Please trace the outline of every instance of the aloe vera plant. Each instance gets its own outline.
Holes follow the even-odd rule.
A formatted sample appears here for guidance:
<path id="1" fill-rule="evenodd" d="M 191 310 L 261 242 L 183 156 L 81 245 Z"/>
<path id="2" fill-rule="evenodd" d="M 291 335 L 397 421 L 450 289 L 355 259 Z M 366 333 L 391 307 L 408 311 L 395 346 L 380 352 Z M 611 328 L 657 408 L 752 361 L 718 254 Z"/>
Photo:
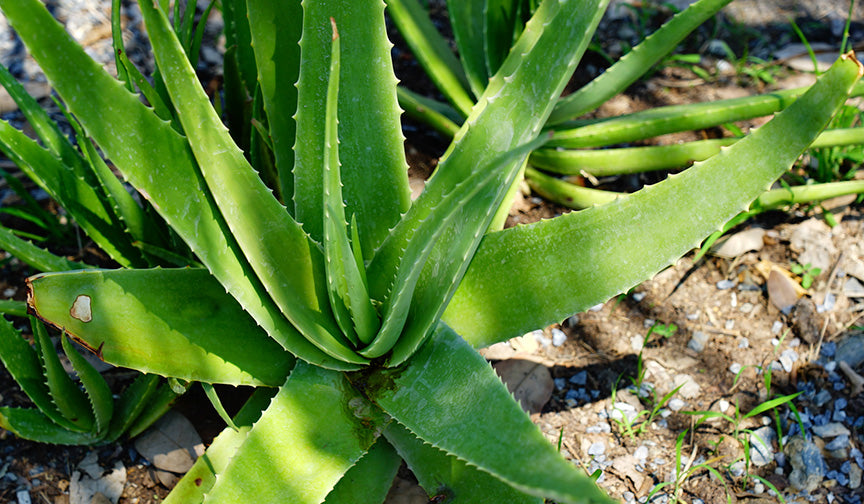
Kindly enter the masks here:
<path id="1" fill-rule="evenodd" d="M 76 121 L 166 224 L 202 266 L 181 268 L 129 267 L 43 273 L 29 279 L 29 309 L 114 364 L 177 380 L 255 386 L 257 391 L 169 496 L 167 502 L 381 502 L 402 459 L 436 502 L 611 502 L 578 467 L 565 460 L 535 427 L 476 349 L 552 323 L 614 295 L 660 270 L 755 199 L 804 151 L 848 95 L 863 71 L 851 52 L 767 126 L 683 174 L 606 205 L 527 226 L 488 232 L 529 153 L 550 139 L 540 132 L 601 18 L 608 0 L 542 2 L 490 78 L 423 193 L 411 203 L 382 1 L 308 0 L 301 2 L 223 0 L 231 36 L 233 59 L 239 106 L 249 106 L 251 128 L 235 121 L 229 131 L 197 80 L 190 61 L 189 27 L 168 21 L 167 0 L 140 2 L 159 70 L 153 86 L 137 84 L 151 106 L 88 58 L 37 0 L 0 0 L 0 8 L 28 47 Z M 141 251 L 164 250 L 162 246 L 142 241 Z M 250 146 L 247 158 L 231 134 Z"/>
<path id="2" fill-rule="evenodd" d="M 695 104 L 661 107 L 615 117 L 598 119 L 580 119 L 651 71 L 654 65 L 676 48 L 693 31 L 732 0 L 698 0 L 675 15 L 596 78 L 567 96 L 558 99 L 544 127 L 554 132 L 552 140 L 531 154 L 524 176 L 534 192 L 553 202 L 574 209 L 581 209 L 613 200 L 620 195 L 615 192 L 585 187 L 580 176 L 587 178 L 685 168 L 692 162 L 705 160 L 740 139 L 744 132 L 736 129 L 734 137 L 655 146 L 635 146 L 631 144 L 666 134 L 722 126 L 775 113 L 790 105 L 806 88 L 777 91 L 760 95 Z M 448 136 L 453 136 L 499 66 L 510 47 L 510 41 L 524 29 L 524 20 L 537 7 L 517 0 L 482 0 L 448 1 L 447 6 L 455 39 L 461 59 L 457 60 L 417 0 L 387 0 L 394 20 L 419 61 L 449 103 L 438 103 L 401 88 L 400 102 L 414 118 L 426 123 Z M 813 147 L 834 147 L 864 144 L 864 127 L 848 127 L 829 130 L 817 137 Z M 860 184 L 846 183 L 821 189 L 825 198 L 862 192 Z M 802 186 L 792 198 L 796 201 L 808 191 Z M 852 95 L 864 95 L 864 85 L 853 89 Z"/>

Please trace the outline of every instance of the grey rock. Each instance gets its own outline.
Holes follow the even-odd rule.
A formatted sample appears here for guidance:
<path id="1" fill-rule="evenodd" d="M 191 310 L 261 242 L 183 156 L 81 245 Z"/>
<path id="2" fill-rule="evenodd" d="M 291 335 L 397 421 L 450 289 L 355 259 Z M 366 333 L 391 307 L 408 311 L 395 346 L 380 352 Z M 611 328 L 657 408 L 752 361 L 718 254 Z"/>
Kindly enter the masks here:
<path id="1" fill-rule="evenodd" d="M 686 405 L 685 401 L 682 400 L 678 398 L 674 398 L 669 401 L 668 405 L 669 409 L 673 410 L 674 411 L 678 411 L 685 407 Z"/>
<path id="2" fill-rule="evenodd" d="M 725 290 L 733 288 L 737 285 L 737 281 L 731 280 L 723 280 L 716 283 L 716 288 L 719 290 Z"/>
<path id="3" fill-rule="evenodd" d="M 764 466 L 774 460 L 774 454 L 773 443 L 776 439 L 776 433 L 771 426 L 764 426 L 752 432 L 750 440 L 750 454 L 751 462 L 758 467 Z"/>
<path id="4" fill-rule="evenodd" d="M 850 433 L 849 429 L 841 423 L 835 422 L 834 422 L 819 426 L 813 426 L 812 429 L 813 433 L 819 437 L 826 438 L 834 437 L 844 435 L 848 436 Z"/>
<path id="5" fill-rule="evenodd" d="M 855 368 L 864 361 L 864 333 L 852 333 L 842 340 L 837 346 L 835 357 L 835 361 L 845 361 L 850 367 Z"/>
<path id="6" fill-rule="evenodd" d="M 844 294 L 848 297 L 860 298 L 864 297 L 864 287 L 859 280 L 853 277 L 849 277 L 844 285 Z"/>
<path id="7" fill-rule="evenodd" d="M 835 438 L 830 442 L 825 445 L 825 449 L 829 451 L 834 451 L 843 449 L 849 446 L 849 435 L 840 435 Z"/>
<path id="8" fill-rule="evenodd" d="M 709 340 L 709 336 L 705 333 L 701 331 L 695 331 L 692 336 L 688 344 L 688 348 L 700 354 L 705 348 Z"/>
<path id="9" fill-rule="evenodd" d="M 605 454 L 606 448 L 605 443 L 601 442 L 593 442 L 588 449 L 588 454 L 595 457 Z"/>
<path id="10" fill-rule="evenodd" d="M 634 455 L 634 457 L 638 459 L 643 461 L 646 460 L 649 454 L 648 449 L 647 447 L 643 445 L 644 446 L 640 446 L 635 450 Z"/>
<path id="11" fill-rule="evenodd" d="M 701 391 L 699 384 L 694 380 L 692 376 L 685 374 L 679 374 L 674 377 L 672 386 L 673 388 L 681 386 L 678 393 L 683 399 L 691 399 L 697 397 Z"/>
<path id="12" fill-rule="evenodd" d="M 849 488 L 854 490 L 859 488 L 861 486 L 862 478 L 862 469 L 856 464 L 851 464 L 849 474 Z"/>
<path id="13" fill-rule="evenodd" d="M 785 445 L 784 451 L 792 467 L 792 471 L 789 477 L 789 484 L 795 489 L 807 492 L 811 492 L 819 487 L 824 477 L 825 472 L 823 459 L 818 447 L 813 443 L 796 436 Z"/>

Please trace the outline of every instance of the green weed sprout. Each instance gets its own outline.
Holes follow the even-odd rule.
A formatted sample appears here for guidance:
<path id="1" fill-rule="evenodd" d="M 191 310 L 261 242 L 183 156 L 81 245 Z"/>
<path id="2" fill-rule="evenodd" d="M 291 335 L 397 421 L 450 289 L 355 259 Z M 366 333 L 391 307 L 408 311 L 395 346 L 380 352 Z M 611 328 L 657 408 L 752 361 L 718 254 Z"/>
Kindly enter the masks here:
<path id="1" fill-rule="evenodd" d="M 248 385 L 258 389 L 165 501 L 171 503 L 382 502 L 402 460 L 436 501 L 541 503 L 546 498 L 565 503 L 611 502 L 588 476 L 562 457 L 533 424 L 476 349 L 543 327 L 623 292 L 666 266 L 757 198 L 807 148 L 847 98 L 863 72 L 852 53 L 843 56 L 818 82 L 762 128 L 684 173 L 607 205 L 530 225 L 494 231 L 529 153 L 564 138 L 543 132 L 558 98 L 587 47 L 608 0 L 541 2 L 517 35 L 495 48 L 502 62 L 489 71 L 475 100 L 452 99 L 466 117 L 419 199 L 410 200 L 399 108 L 382 1 L 314 0 L 222 0 L 227 45 L 224 99 L 211 102 L 194 74 L 197 29 L 176 3 L 172 23 L 167 0 L 139 2 L 158 68 L 151 82 L 123 58 L 122 38 L 115 32 L 120 80 L 105 72 L 68 36 L 39 0 L 0 0 L 0 7 L 81 129 L 81 151 L 68 146 L 49 126 L 40 133 L 41 145 L 1 122 L 0 141 L 16 161 L 69 206 L 78 206 L 81 229 L 122 267 L 115 269 L 88 268 L 48 254 L 10 233 L 5 240 L 45 264 L 44 272 L 29 279 L 28 310 L 93 350 L 107 362 L 184 383 Z M 3 411 L 5 424 L 21 438 L 40 435 L 22 414 Z M 142 198 L 133 198 L 99 154 L 104 154 Z M 59 426 L 41 410 L 40 425 L 47 431 Z M 633 260 L 632 250 L 651 252 Z"/>
<path id="2" fill-rule="evenodd" d="M 790 271 L 794 274 L 801 276 L 801 285 L 804 289 L 808 289 L 811 287 L 814 280 L 821 272 L 821 268 L 814 267 L 809 263 L 802 265 L 797 263 L 793 263 L 790 268 Z"/>

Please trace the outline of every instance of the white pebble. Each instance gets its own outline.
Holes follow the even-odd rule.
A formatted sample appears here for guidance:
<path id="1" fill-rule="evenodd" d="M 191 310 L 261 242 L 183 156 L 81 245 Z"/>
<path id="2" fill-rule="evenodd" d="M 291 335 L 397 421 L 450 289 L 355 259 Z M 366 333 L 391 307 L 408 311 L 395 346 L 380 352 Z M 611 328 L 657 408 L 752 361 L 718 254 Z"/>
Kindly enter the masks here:
<path id="1" fill-rule="evenodd" d="M 603 442 L 595 442 L 591 444 L 588 450 L 588 454 L 596 457 L 605 453 L 606 447 Z"/>
<path id="2" fill-rule="evenodd" d="M 725 323 L 725 329 L 727 330 L 731 330 L 734 328 L 735 322 L 733 319 L 728 319 Z"/>
<path id="3" fill-rule="evenodd" d="M 552 342 L 553 346 L 558 347 L 562 346 L 567 339 L 567 335 L 564 332 L 557 328 L 553 328 L 551 332 L 552 334 Z"/>
<path id="4" fill-rule="evenodd" d="M 718 401 L 718 408 L 720 412 L 726 412 L 730 406 L 730 404 L 727 400 L 723 399 L 722 399 Z"/>
<path id="5" fill-rule="evenodd" d="M 597 312 L 603 309 L 604 304 L 603 303 L 599 303 L 601 304 L 598 304 L 589 308 L 588 310 L 593 312 Z"/>
<path id="6" fill-rule="evenodd" d="M 731 294 L 730 304 L 734 309 L 738 304 L 737 295 L 734 291 Z"/>
<path id="7" fill-rule="evenodd" d="M 686 404 L 684 401 L 678 398 L 674 398 L 669 401 L 668 405 L 669 409 L 673 410 L 674 411 L 678 411 L 682 409 Z"/>
<path id="8" fill-rule="evenodd" d="M 749 313 L 753 311 L 754 306 L 752 303 L 746 302 L 741 305 L 741 306 L 739 310 L 743 313 Z"/>
<path id="9" fill-rule="evenodd" d="M 26 489 L 24 490 L 20 490 L 16 492 L 16 497 L 19 504 L 31 504 L 31 498 L 29 493 Z"/>
<path id="10" fill-rule="evenodd" d="M 642 301 L 645 297 L 647 295 L 643 292 L 637 292 L 632 295 L 632 297 L 637 303 Z"/>
<path id="11" fill-rule="evenodd" d="M 734 363 L 730 365 L 729 370 L 730 372 L 734 374 L 738 374 L 741 370 L 742 369 L 742 365 L 738 363 Z"/>
<path id="12" fill-rule="evenodd" d="M 783 323 L 778 320 L 773 322 L 771 329 L 771 333 L 774 334 L 779 334 L 783 327 Z"/>
<path id="13" fill-rule="evenodd" d="M 649 455 L 648 448 L 645 446 L 639 446 L 634 453 L 635 458 L 643 461 L 646 460 L 648 455 Z"/>

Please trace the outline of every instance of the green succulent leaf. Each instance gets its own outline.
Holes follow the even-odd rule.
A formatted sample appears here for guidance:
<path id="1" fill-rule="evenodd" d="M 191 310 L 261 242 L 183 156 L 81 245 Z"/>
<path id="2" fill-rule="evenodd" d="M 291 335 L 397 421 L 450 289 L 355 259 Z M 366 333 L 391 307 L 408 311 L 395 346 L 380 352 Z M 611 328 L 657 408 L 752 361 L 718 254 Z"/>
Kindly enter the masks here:
<path id="1" fill-rule="evenodd" d="M 286 382 L 252 428 L 223 473 L 219 474 L 204 503 L 284 502 L 320 504 L 341 478 L 371 446 L 379 434 L 384 422 L 380 412 L 358 394 L 341 373 L 318 368 L 299 361 Z"/>
<path id="2" fill-rule="evenodd" d="M 367 397 L 420 439 L 489 473 L 522 492 L 567 503 L 611 503 L 586 474 L 562 457 L 525 414 L 484 358 L 444 324 L 440 324 L 425 345 L 400 368 L 358 375 L 352 379 Z"/>
<path id="3" fill-rule="evenodd" d="M 338 145 L 337 118 L 340 66 L 340 39 L 335 21 L 331 18 L 333 25 L 333 35 L 328 83 L 323 166 L 324 251 L 326 266 L 329 299 L 338 323 L 344 334 L 358 347 L 360 342 L 367 344 L 373 339 L 380 326 L 377 314 L 368 293 L 357 227 L 356 220 L 352 217 L 353 242 L 349 240 L 343 200 Z"/>
<path id="4" fill-rule="evenodd" d="M 0 248 L 40 271 L 63 271 L 90 268 L 93 266 L 73 261 L 55 255 L 17 236 L 5 227 L 0 226 Z"/>
<path id="5" fill-rule="evenodd" d="M 732 0 L 701 0 L 694 3 L 676 15 L 621 58 L 602 74 L 583 87 L 559 101 L 549 118 L 548 124 L 553 125 L 572 119 L 591 111 L 624 90 L 631 84 L 647 73 L 652 66 L 664 56 L 674 50 L 683 39 Z"/>
<path id="6" fill-rule="evenodd" d="M 106 362 L 151 373 L 194 381 L 217 383 L 275 386 L 282 382 L 293 364 L 293 357 L 266 335 L 205 269 L 154 269 L 150 270 L 97 270 L 41 275 L 29 279 L 30 306 L 40 317 L 65 330 L 69 335 L 90 348 Z"/>
<path id="7" fill-rule="evenodd" d="M 485 43 L 484 29 L 485 25 L 484 10 L 486 0 L 447 0 L 447 7 L 456 43 L 460 50 L 460 58 L 466 77 L 475 96 L 481 96 L 487 85 L 490 75 L 486 63 L 484 47 Z"/>
<path id="8" fill-rule="evenodd" d="M 39 353 L 46 382 L 52 399 L 63 416 L 83 431 L 94 430 L 94 415 L 89 401 L 85 394 L 66 372 L 61 363 L 58 355 L 45 327 L 32 316 L 31 323 L 35 345 Z"/>
<path id="9" fill-rule="evenodd" d="M 114 404 L 114 410 L 106 437 L 106 441 L 113 442 L 130 429 L 134 422 L 150 404 L 152 398 L 158 389 L 160 382 L 160 376 L 149 374 L 141 374 L 130 384 L 126 388 Z"/>
<path id="10" fill-rule="evenodd" d="M 247 2 L 247 9 L 260 88 L 266 113 L 280 187 L 280 192 L 289 212 L 294 215 L 294 203 L 286 200 L 294 195 L 294 155 L 293 146 L 296 133 L 294 114 L 297 110 L 297 88 L 293 85 L 298 81 L 300 65 L 300 48 L 298 44 L 302 31 L 302 9 L 300 0 L 291 0 L 283 2 L 263 1 Z"/>
<path id="11" fill-rule="evenodd" d="M 388 425 L 384 432 L 384 437 L 394 446 L 430 497 L 445 496 L 447 504 L 496 504 L 500 503 L 517 504 L 543 504 L 543 499 L 522 493 L 495 477 L 419 439 L 406 429 L 394 422 Z"/>
<path id="12" fill-rule="evenodd" d="M 205 494 L 210 491 L 216 479 L 216 475 L 223 472 L 230 461 L 245 440 L 254 422 L 259 419 L 262 411 L 267 407 L 279 389 L 273 388 L 257 388 L 238 413 L 234 416 L 233 420 L 238 429 L 226 428 L 216 437 L 202 456 L 198 458 L 194 464 L 166 498 L 163 504 L 200 504 L 204 499 Z"/>
<path id="13" fill-rule="evenodd" d="M 340 89 L 338 106 L 341 171 L 346 215 L 356 215 L 362 249 L 370 257 L 409 206 L 410 197 L 396 89 L 390 52 L 392 46 L 387 39 L 383 1 L 326 0 L 304 2 L 304 30 L 300 44 L 303 55 L 298 84 L 298 101 L 304 105 L 297 110 L 297 135 L 294 148 L 296 157 L 294 199 L 296 218 L 315 241 L 323 238 L 323 212 L 322 206 L 324 145 L 326 137 L 325 131 L 327 79 L 323 78 L 329 71 L 332 35 L 330 17 L 337 23 L 342 48 L 340 82 L 352 83 Z"/>
<path id="14" fill-rule="evenodd" d="M 448 43 L 438 32 L 425 10 L 417 0 L 387 0 L 388 13 L 396 24 L 418 61 L 445 97 L 459 112 L 463 117 L 468 116 L 475 102 L 469 92 L 470 88 L 476 96 L 480 96 L 486 84 L 486 76 L 484 72 L 482 81 L 470 82 Z M 459 3 L 469 4 L 477 2 L 466 2 L 468 1 Z M 462 53 L 463 60 L 468 56 Z"/>
<path id="15" fill-rule="evenodd" d="M 844 101 L 859 76 L 859 63 L 846 55 L 803 96 L 768 123 L 720 153 L 660 183 L 604 205 L 535 224 L 513 228 L 486 236 L 443 319 L 475 346 L 485 346 L 561 320 L 622 292 L 665 267 L 741 211 L 746 211 L 750 202 L 764 192 L 804 151 Z M 648 250 L 650 254 L 633 255 L 633 250 Z M 692 209 L 682 217 L 682 209 Z"/>
<path id="16" fill-rule="evenodd" d="M 372 446 L 354 466 L 349 469 L 326 498 L 323 504 L 380 504 L 384 502 L 402 460 L 393 448 L 383 437 L 379 437 Z"/>
<path id="17" fill-rule="evenodd" d="M 94 429 L 96 433 L 101 435 L 106 432 L 113 415 L 114 404 L 111 390 L 105 380 L 93 366 L 75 349 L 66 335 L 61 335 L 61 344 L 84 389 L 92 411 L 95 423 Z"/>
<path id="18" fill-rule="evenodd" d="M 102 436 L 89 432 L 78 432 L 66 429 L 55 423 L 39 410 L 22 408 L 0 407 L 0 427 L 9 431 L 21 438 L 44 443 L 67 445 L 89 445 L 96 444 L 102 441 Z"/>
<path id="19" fill-rule="evenodd" d="M 8 372 L 39 410 L 60 429 L 64 428 L 76 431 L 83 431 L 81 427 L 66 419 L 52 399 L 38 353 L 21 335 L 7 319 L 0 316 L 0 358 Z"/>

